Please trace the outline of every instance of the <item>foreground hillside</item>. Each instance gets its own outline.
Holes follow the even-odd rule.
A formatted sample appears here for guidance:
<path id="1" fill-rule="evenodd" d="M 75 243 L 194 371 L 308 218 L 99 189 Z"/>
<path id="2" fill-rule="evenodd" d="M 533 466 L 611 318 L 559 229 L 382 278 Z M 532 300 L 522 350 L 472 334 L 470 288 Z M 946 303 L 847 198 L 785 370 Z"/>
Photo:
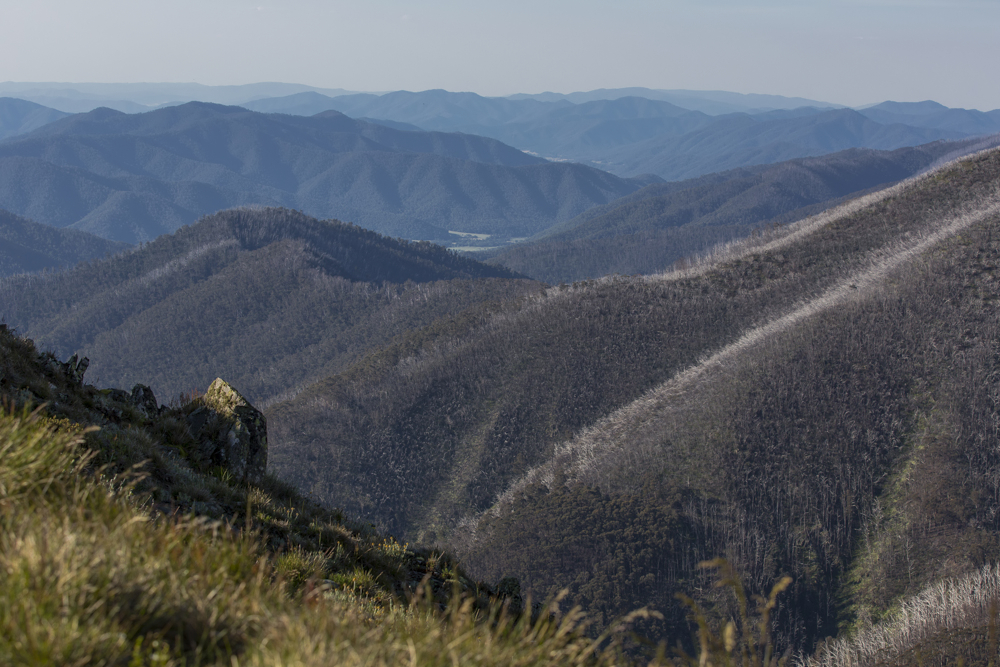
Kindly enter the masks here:
<path id="1" fill-rule="evenodd" d="M 500 239 L 529 236 L 550 225 L 638 189 L 642 185 L 583 165 L 549 163 L 492 139 L 454 133 L 404 131 L 346 117 L 335 110 L 307 118 L 275 114 L 260 114 L 236 107 L 192 103 L 131 115 L 103 108 L 50 123 L 32 133 L 0 142 L 0 207 L 55 227 L 71 226 L 107 238 L 133 243 L 153 239 L 223 208 L 250 205 L 281 206 L 302 210 L 312 215 L 348 220 L 385 234 L 412 239 L 455 240 L 449 231 L 497 235 Z"/>
<path id="2" fill-rule="evenodd" d="M 398 542 L 315 504 L 263 470 L 268 448 L 263 418 L 220 379 L 204 395 L 171 407 L 159 406 L 147 388 L 99 390 L 83 381 L 87 366 L 74 358 L 64 364 L 5 327 L 0 328 L 0 573 L 0 661 L 5 665 L 333 665 L 622 665 L 620 630 L 595 639 L 584 634 L 579 613 L 527 612 L 514 579 L 495 585 L 471 582 L 449 556 Z"/>
<path id="3" fill-rule="evenodd" d="M 398 342 L 272 408 L 275 470 L 317 496 L 406 535 L 451 542 L 479 575 L 517 572 L 536 597 L 567 586 L 576 600 L 606 619 L 643 604 L 674 611 L 674 593 L 704 585 L 696 563 L 720 554 L 731 559 L 758 593 L 785 572 L 795 581 L 777 613 L 784 644 L 809 649 L 823 638 L 889 614 L 899 599 L 944 575 L 959 575 L 1000 558 L 998 466 L 993 450 L 995 356 L 997 287 L 1000 153 L 994 150 L 759 238 L 711 264 L 658 277 L 605 279 L 552 289 L 479 320 L 458 319 Z M 673 636 L 683 627 L 683 613 L 673 612 L 654 634 Z"/>
<path id="4" fill-rule="evenodd" d="M 320 221 L 286 209 L 242 209 L 219 213 L 123 255 L 88 263 L 69 271 L 39 276 L 14 276 L 0 281 L 0 312 L 7 322 L 64 358 L 76 353 L 91 358 L 90 377 L 117 386 L 147 383 L 158 395 L 171 396 L 205 386 L 220 374 L 236 384 L 253 402 L 263 404 L 297 387 L 340 370 L 372 348 L 412 328 L 426 326 L 443 316 L 538 289 L 505 269 L 487 266 L 430 244 L 399 241 L 338 221 Z"/>

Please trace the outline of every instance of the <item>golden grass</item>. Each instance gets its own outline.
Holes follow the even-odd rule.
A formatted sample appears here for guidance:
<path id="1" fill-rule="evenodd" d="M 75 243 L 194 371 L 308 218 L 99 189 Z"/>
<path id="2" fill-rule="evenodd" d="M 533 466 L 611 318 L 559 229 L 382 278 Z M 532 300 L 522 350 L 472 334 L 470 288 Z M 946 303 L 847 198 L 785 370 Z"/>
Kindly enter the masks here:
<path id="1" fill-rule="evenodd" d="M 510 615 L 504 606 L 478 611 L 474 600 L 456 595 L 444 612 L 429 586 L 423 586 L 410 604 L 379 604 L 380 615 L 364 605 L 364 591 L 334 586 L 312 576 L 323 564 L 307 550 L 291 549 L 277 557 L 268 554 L 251 530 L 238 534 L 221 523 L 191 517 L 153 520 L 125 487 L 97 471 L 78 431 L 59 429 L 37 413 L 0 414 L 0 665 L 124 665 L 606 665 L 622 663 L 620 625 L 596 638 L 586 636 L 581 611 Z M 405 551 L 405 546 L 383 539 L 389 552 Z M 354 575 L 363 578 L 366 570 L 358 568 Z"/>

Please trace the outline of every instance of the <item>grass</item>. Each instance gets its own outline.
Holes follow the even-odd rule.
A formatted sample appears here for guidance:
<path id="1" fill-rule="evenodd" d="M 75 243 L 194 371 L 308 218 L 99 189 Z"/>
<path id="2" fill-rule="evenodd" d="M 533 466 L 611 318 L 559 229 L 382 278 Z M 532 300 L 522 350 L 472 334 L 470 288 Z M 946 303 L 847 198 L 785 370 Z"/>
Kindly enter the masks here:
<path id="1" fill-rule="evenodd" d="M 63 428 L 37 411 L 21 410 L 0 415 L 0 661 L 5 664 L 128 665 L 400 665 L 539 665 L 612 664 L 620 660 L 620 642 L 586 636 L 579 609 L 565 614 L 512 614 L 500 603 L 484 609 L 474 596 L 460 595 L 459 571 L 453 568 L 451 603 L 443 605 L 429 574 L 408 601 L 385 598 L 383 577 L 393 563 L 399 571 L 412 551 L 388 537 L 368 544 L 367 561 L 381 561 L 382 569 L 364 565 L 366 558 L 347 559 L 342 545 L 323 553 L 296 546 L 277 554 L 268 549 L 262 530 L 236 531 L 225 523 L 191 515 L 174 518 L 150 515 L 148 504 L 135 493 L 136 483 L 124 483 L 93 466 L 95 452 L 86 448 L 80 432 Z M 326 578 L 329 561 L 338 551 L 354 566 Z M 260 489 L 251 495 L 269 512 L 274 509 Z"/>
<path id="2" fill-rule="evenodd" d="M 659 615 L 642 609 L 597 630 L 578 608 L 560 610 L 561 598 L 535 607 L 498 587 L 472 583 L 449 556 L 402 543 L 350 522 L 302 497 L 293 487 L 269 475 L 258 485 L 239 485 L 222 469 L 199 470 L 185 461 L 176 423 L 184 405 L 156 418 L 96 426 L 49 413 L 53 408 L 87 416 L 85 406 L 96 389 L 51 378 L 64 403 L 47 408 L 7 407 L 0 411 L 0 664 L 136 666 L 233 665 L 585 665 L 592 666 L 633 664 L 635 643 L 629 632 L 633 624 Z M 30 397 L 21 390 L 41 377 L 39 356 L 29 342 L 5 331 L 0 332 L 0 350 L 7 395 Z M 731 644 L 702 646 L 701 664 L 752 664 L 720 661 Z M 649 664 L 688 664 L 686 657 L 670 661 L 664 644 Z M 136 416 L 123 408 L 113 414 Z"/>
<path id="3" fill-rule="evenodd" d="M 594 637 L 578 608 L 561 614 L 557 604 L 525 614 L 519 599 L 506 598 L 485 583 L 474 584 L 448 555 L 406 545 L 312 502 L 270 474 L 257 485 L 238 484 L 221 468 L 200 469 L 186 458 L 181 405 L 156 418 L 141 418 L 116 398 L 46 371 L 48 355 L 38 355 L 31 341 L 0 330 L 0 371 L 8 404 L 0 413 L 0 664 L 9 665 L 423 665 L 606 665 L 623 663 L 624 623 Z M 46 407 L 33 409 L 40 386 L 61 398 Z"/>

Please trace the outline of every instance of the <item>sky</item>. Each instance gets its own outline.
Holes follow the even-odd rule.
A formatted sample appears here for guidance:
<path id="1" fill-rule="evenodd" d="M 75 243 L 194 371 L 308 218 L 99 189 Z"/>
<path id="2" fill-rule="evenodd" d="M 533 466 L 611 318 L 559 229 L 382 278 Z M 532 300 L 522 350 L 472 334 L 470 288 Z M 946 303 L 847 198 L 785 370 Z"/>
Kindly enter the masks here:
<path id="1" fill-rule="evenodd" d="M 797 96 L 854 107 L 879 102 L 935 100 L 949 106 L 988 110 L 1000 107 L 1000 0 L 778 0 L 770 2 L 719 0 L 492 0 L 428 0 L 420 3 L 397 0 L 170 0 L 0 0 L 0 13 L 6 26 L 0 45 L 0 81 L 125 82 L 193 82 L 216 85 L 277 81 L 359 91 L 448 89 L 491 96 L 549 91 L 568 92 L 636 86 L 665 89 L 720 90 Z"/>

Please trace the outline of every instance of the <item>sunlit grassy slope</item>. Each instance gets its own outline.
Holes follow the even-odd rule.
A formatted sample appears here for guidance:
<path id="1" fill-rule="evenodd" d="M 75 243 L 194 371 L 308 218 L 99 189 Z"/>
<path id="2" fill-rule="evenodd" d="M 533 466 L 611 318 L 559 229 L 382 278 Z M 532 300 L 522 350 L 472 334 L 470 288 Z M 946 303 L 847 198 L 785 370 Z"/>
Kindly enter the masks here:
<path id="1" fill-rule="evenodd" d="M 5 404 L 0 417 L 0 665 L 543 665 L 610 664 L 620 659 L 618 643 L 585 635 L 579 614 L 524 613 L 515 585 L 473 584 L 448 556 L 401 544 L 316 505 L 268 475 L 258 484 L 238 484 L 222 468 L 204 470 L 187 457 L 183 415 L 198 399 L 158 416 L 145 415 L 121 394 L 80 384 L 62 364 L 5 328 L 0 331 L 0 379 Z M 47 407 L 30 409 L 43 400 Z"/>

